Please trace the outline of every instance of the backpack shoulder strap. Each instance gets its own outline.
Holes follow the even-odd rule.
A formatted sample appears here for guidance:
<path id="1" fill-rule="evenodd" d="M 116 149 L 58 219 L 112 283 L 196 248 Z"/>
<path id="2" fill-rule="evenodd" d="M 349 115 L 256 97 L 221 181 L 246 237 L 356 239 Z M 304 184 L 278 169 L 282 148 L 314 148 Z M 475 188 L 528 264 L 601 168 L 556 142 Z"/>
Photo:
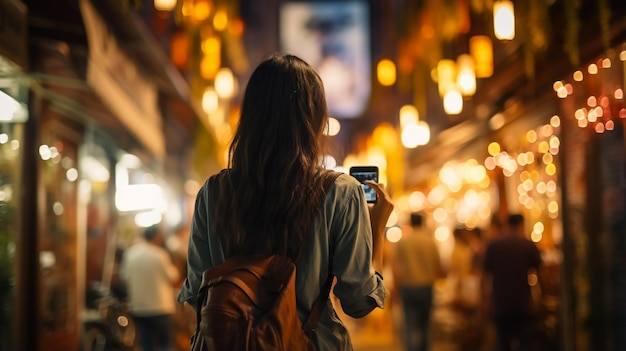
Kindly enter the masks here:
<path id="1" fill-rule="evenodd" d="M 328 300 L 334 277 L 332 274 L 329 274 L 327 279 L 322 289 L 315 302 L 311 311 L 303 325 L 302 329 L 311 339 L 314 332 L 323 310 L 326 306 Z"/>

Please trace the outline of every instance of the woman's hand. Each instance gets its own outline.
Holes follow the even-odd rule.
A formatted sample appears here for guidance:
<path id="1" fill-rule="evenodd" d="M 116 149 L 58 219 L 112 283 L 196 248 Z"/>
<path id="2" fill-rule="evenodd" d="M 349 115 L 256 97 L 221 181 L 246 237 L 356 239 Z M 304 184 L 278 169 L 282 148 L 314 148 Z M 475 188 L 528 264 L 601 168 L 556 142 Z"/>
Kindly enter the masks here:
<path id="1" fill-rule="evenodd" d="M 377 195 L 377 201 L 374 205 L 370 207 L 370 218 L 373 238 L 372 257 L 372 266 L 379 273 L 383 271 L 383 251 L 385 227 L 390 215 L 394 209 L 394 205 L 383 184 L 377 183 L 369 180 L 364 182 L 376 191 Z"/>
<path id="2" fill-rule="evenodd" d="M 394 208 L 394 205 L 383 184 L 368 180 L 364 182 L 373 189 L 374 189 L 377 194 L 377 201 L 374 205 L 370 207 L 370 218 L 372 226 L 372 230 L 377 231 L 384 231 L 387 222 Z"/>

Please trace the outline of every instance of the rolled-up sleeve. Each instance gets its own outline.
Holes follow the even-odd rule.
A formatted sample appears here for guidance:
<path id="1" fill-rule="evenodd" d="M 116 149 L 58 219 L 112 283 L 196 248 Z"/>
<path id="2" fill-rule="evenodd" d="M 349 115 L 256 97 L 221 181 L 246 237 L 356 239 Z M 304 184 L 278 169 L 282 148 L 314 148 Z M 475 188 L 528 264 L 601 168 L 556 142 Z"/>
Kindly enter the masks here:
<path id="1" fill-rule="evenodd" d="M 381 277 L 375 272 L 372 263 L 372 233 L 369 215 L 364 194 L 361 190 L 360 184 L 356 183 L 349 189 L 345 209 L 333 221 L 334 250 L 333 261 L 333 273 L 337 278 L 337 283 L 333 291 L 340 301 L 344 312 L 354 318 L 362 318 L 377 307 L 384 308 L 386 293 Z"/>

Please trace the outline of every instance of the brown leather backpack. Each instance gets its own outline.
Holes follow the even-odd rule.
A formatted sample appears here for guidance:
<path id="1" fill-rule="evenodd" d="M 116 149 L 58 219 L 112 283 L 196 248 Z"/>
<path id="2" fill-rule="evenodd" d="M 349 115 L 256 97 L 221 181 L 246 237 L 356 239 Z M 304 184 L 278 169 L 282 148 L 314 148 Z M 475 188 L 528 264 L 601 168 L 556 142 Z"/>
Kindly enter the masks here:
<path id="1" fill-rule="evenodd" d="M 326 305 L 331 287 L 333 278 L 330 274 L 315 303 L 310 314 L 305 322 L 301 322 L 297 313 L 295 280 L 296 276 L 296 266 L 290 258 L 276 255 L 268 256 L 239 256 L 227 258 L 225 262 L 204 272 L 196 308 L 197 316 L 197 328 L 191 340 L 191 351 L 284 350 L 316 350 L 311 338 L 323 309 Z M 337 172 L 326 181 L 325 191 L 339 174 Z"/>

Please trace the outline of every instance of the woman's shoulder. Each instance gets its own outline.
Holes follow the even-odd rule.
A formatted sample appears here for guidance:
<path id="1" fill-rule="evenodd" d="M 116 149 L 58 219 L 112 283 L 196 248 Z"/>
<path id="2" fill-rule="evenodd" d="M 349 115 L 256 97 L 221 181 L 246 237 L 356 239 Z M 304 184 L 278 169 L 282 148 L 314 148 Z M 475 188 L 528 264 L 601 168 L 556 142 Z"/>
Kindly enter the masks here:
<path id="1" fill-rule="evenodd" d="M 201 190 L 205 190 L 209 188 L 213 184 L 217 182 L 222 182 L 226 178 L 230 176 L 230 169 L 226 168 L 225 169 L 221 169 L 220 171 L 210 175 L 205 179 L 204 183 L 200 186 Z"/>
<path id="2" fill-rule="evenodd" d="M 335 179 L 333 183 L 328 190 L 327 195 L 327 205 L 330 203 L 341 204 L 346 204 L 351 201 L 355 201 L 358 200 L 359 191 L 361 191 L 361 186 L 358 180 L 351 176 L 345 173 L 341 172 Z"/>
<path id="3" fill-rule="evenodd" d="M 341 172 L 338 173 L 340 173 L 336 178 L 334 182 L 334 185 L 337 190 L 342 191 L 351 191 L 355 188 L 361 187 L 360 186 L 360 184 L 357 179 L 345 173 Z"/>

